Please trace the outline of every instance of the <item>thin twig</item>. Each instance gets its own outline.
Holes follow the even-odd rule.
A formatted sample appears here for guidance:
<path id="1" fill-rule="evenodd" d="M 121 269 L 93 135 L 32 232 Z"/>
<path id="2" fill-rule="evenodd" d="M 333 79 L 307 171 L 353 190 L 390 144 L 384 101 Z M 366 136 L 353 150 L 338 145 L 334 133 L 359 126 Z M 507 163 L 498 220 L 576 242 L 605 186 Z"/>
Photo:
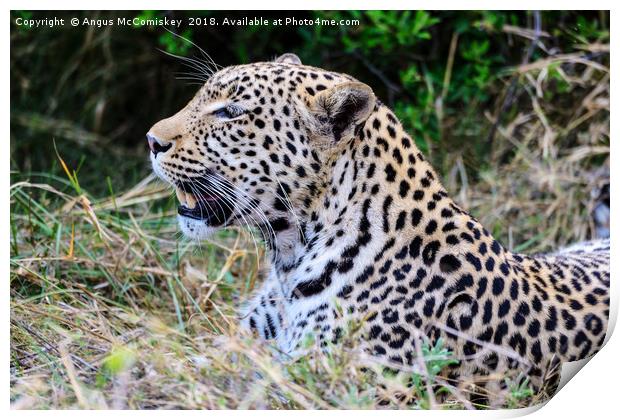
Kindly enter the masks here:
<path id="1" fill-rule="evenodd" d="M 514 73 L 512 77 L 511 82 L 501 107 L 495 118 L 495 121 L 490 130 L 487 139 L 487 143 L 490 147 L 493 143 L 498 126 L 501 122 L 503 116 L 511 105 L 513 101 L 516 88 L 519 77 L 518 73 Z M 541 34 L 541 16 L 540 11 L 533 11 L 534 21 L 534 36 L 523 58 L 521 67 L 525 66 L 529 61 L 536 47 Z"/>

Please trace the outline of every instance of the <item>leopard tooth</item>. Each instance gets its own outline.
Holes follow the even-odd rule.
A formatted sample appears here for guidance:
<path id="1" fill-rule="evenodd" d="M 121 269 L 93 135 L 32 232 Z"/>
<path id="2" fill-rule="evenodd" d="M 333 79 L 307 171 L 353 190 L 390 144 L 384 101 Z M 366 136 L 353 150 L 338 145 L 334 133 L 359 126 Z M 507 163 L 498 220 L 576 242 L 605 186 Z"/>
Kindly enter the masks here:
<path id="1" fill-rule="evenodd" d="M 195 208 L 197 203 L 194 195 L 190 193 L 186 193 L 186 206 L 190 209 L 191 209 Z"/>
<path id="2" fill-rule="evenodd" d="M 184 205 L 186 204 L 186 193 L 179 188 L 176 188 L 176 195 L 180 203 Z"/>

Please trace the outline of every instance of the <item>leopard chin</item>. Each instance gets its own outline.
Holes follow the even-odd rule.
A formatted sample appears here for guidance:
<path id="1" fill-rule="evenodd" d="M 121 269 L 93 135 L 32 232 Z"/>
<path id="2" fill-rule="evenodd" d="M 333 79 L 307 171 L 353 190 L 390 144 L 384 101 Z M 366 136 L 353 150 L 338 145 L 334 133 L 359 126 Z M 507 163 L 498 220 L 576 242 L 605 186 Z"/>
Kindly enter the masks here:
<path id="1" fill-rule="evenodd" d="M 208 224 L 208 221 L 204 220 L 200 220 L 182 215 L 178 215 L 177 220 L 180 228 L 184 236 L 190 239 L 197 240 L 199 241 L 208 239 L 214 235 L 218 231 L 223 227 L 219 226 L 212 226 Z"/>

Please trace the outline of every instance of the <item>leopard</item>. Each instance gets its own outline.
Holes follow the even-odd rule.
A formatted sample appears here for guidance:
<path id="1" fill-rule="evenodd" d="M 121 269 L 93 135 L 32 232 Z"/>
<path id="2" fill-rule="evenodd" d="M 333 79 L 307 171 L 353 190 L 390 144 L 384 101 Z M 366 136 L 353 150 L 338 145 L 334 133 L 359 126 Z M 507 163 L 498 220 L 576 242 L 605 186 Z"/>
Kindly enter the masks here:
<path id="1" fill-rule="evenodd" d="M 593 356 L 605 343 L 610 304 L 610 239 L 587 242 L 551 253 L 528 255 L 511 251 L 498 242 L 480 222 L 450 198 L 437 173 L 393 111 L 376 97 L 372 88 L 349 75 L 302 64 L 298 56 L 288 52 L 274 60 L 224 67 L 212 73 L 186 106 L 172 116 L 155 123 L 146 135 L 154 174 L 173 187 L 179 200 L 178 223 L 185 237 L 201 242 L 224 228 L 248 227 L 259 234 L 266 249 L 266 267 L 263 283 L 241 309 L 241 328 L 293 356 L 303 351 L 303 341 L 309 336 L 327 351 L 344 336 L 352 321 L 360 324 L 364 352 L 399 373 L 417 365 L 422 345 L 442 342 L 458 362 L 445 367 L 444 377 L 452 384 L 468 383 L 469 389 L 485 389 L 496 395 L 507 386 L 504 378 L 526 373 L 534 390 L 543 390 L 564 364 Z M 484 377 L 500 378 L 480 383 Z"/>

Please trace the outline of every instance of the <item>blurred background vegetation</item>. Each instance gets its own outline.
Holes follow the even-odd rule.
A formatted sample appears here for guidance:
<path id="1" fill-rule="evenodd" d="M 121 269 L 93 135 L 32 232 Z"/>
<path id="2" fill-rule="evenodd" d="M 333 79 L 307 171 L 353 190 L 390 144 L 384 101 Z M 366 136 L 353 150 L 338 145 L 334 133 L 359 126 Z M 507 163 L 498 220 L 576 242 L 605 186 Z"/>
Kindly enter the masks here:
<path id="1" fill-rule="evenodd" d="M 166 17 L 185 20 L 183 28 L 168 28 L 201 47 L 221 66 L 270 60 L 285 52 L 296 52 L 304 63 L 352 75 L 372 87 L 381 100 L 391 106 L 442 176 L 448 191 L 506 245 L 517 251 L 543 251 L 594 236 L 593 210 L 608 197 L 609 134 L 609 11 L 498 12 L 494 11 L 370 11 L 212 12 L 208 11 L 42 12 L 12 11 L 11 16 L 11 123 L 12 385 L 17 384 L 12 398 L 24 407 L 107 406 L 106 398 L 80 395 L 75 380 L 101 390 L 121 382 L 113 373 L 142 362 L 161 376 L 123 384 L 157 400 L 113 400 L 122 406 L 236 407 L 243 404 L 217 385 L 217 362 L 206 378 L 199 367 L 175 367 L 177 361 L 134 360 L 124 346 L 136 340 L 155 355 L 176 354 L 179 358 L 212 357 L 202 342 L 190 341 L 201 334 L 232 334 L 235 309 L 260 279 L 258 261 L 262 254 L 235 232 L 223 232 L 212 242 L 197 247 L 179 240 L 174 222 L 175 204 L 170 192 L 152 181 L 144 135 L 152 124 L 182 108 L 198 88 L 183 60 L 168 55 L 202 58 L 195 46 L 160 27 L 77 27 L 31 28 L 15 26 L 15 18 L 73 17 L 99 19 Z M 344 26 L 187 26 L 188 17 L 239 18 L 243 17 L 357 19 L 360 24 Z M 178 403 L 144 389 L 159 381 L 163 387 L 208 385 L 215 398 Z M 292 407 L 323 407 L 317 400 L 336 407 L 362 406 L 367 397 L 362 384 L 354 392 L 357 403 L 330 400 L 323 388 L 290 403 Z M 318 383 L 303 366 L 287 373 L 293 384 Z M 164 340 L 164 324 L 183 336 L 183 347 Z M 235 377 L 241 389 L 258 381 L 252 375 Z M 223 377 L 230 381 L 229 361 L 220 360 Z M 106 327 L 95 309 L 106 307 Z M 196 373 L 179 380 L 178 369 Z M 162 324 L 141 323 L 156 315 Z M 273 407 L 290 407 L 276 397 Z M 56 346 L 70 335 L 70 344 Z M 78 376 L 72 378 L 71 359 Z"/>

